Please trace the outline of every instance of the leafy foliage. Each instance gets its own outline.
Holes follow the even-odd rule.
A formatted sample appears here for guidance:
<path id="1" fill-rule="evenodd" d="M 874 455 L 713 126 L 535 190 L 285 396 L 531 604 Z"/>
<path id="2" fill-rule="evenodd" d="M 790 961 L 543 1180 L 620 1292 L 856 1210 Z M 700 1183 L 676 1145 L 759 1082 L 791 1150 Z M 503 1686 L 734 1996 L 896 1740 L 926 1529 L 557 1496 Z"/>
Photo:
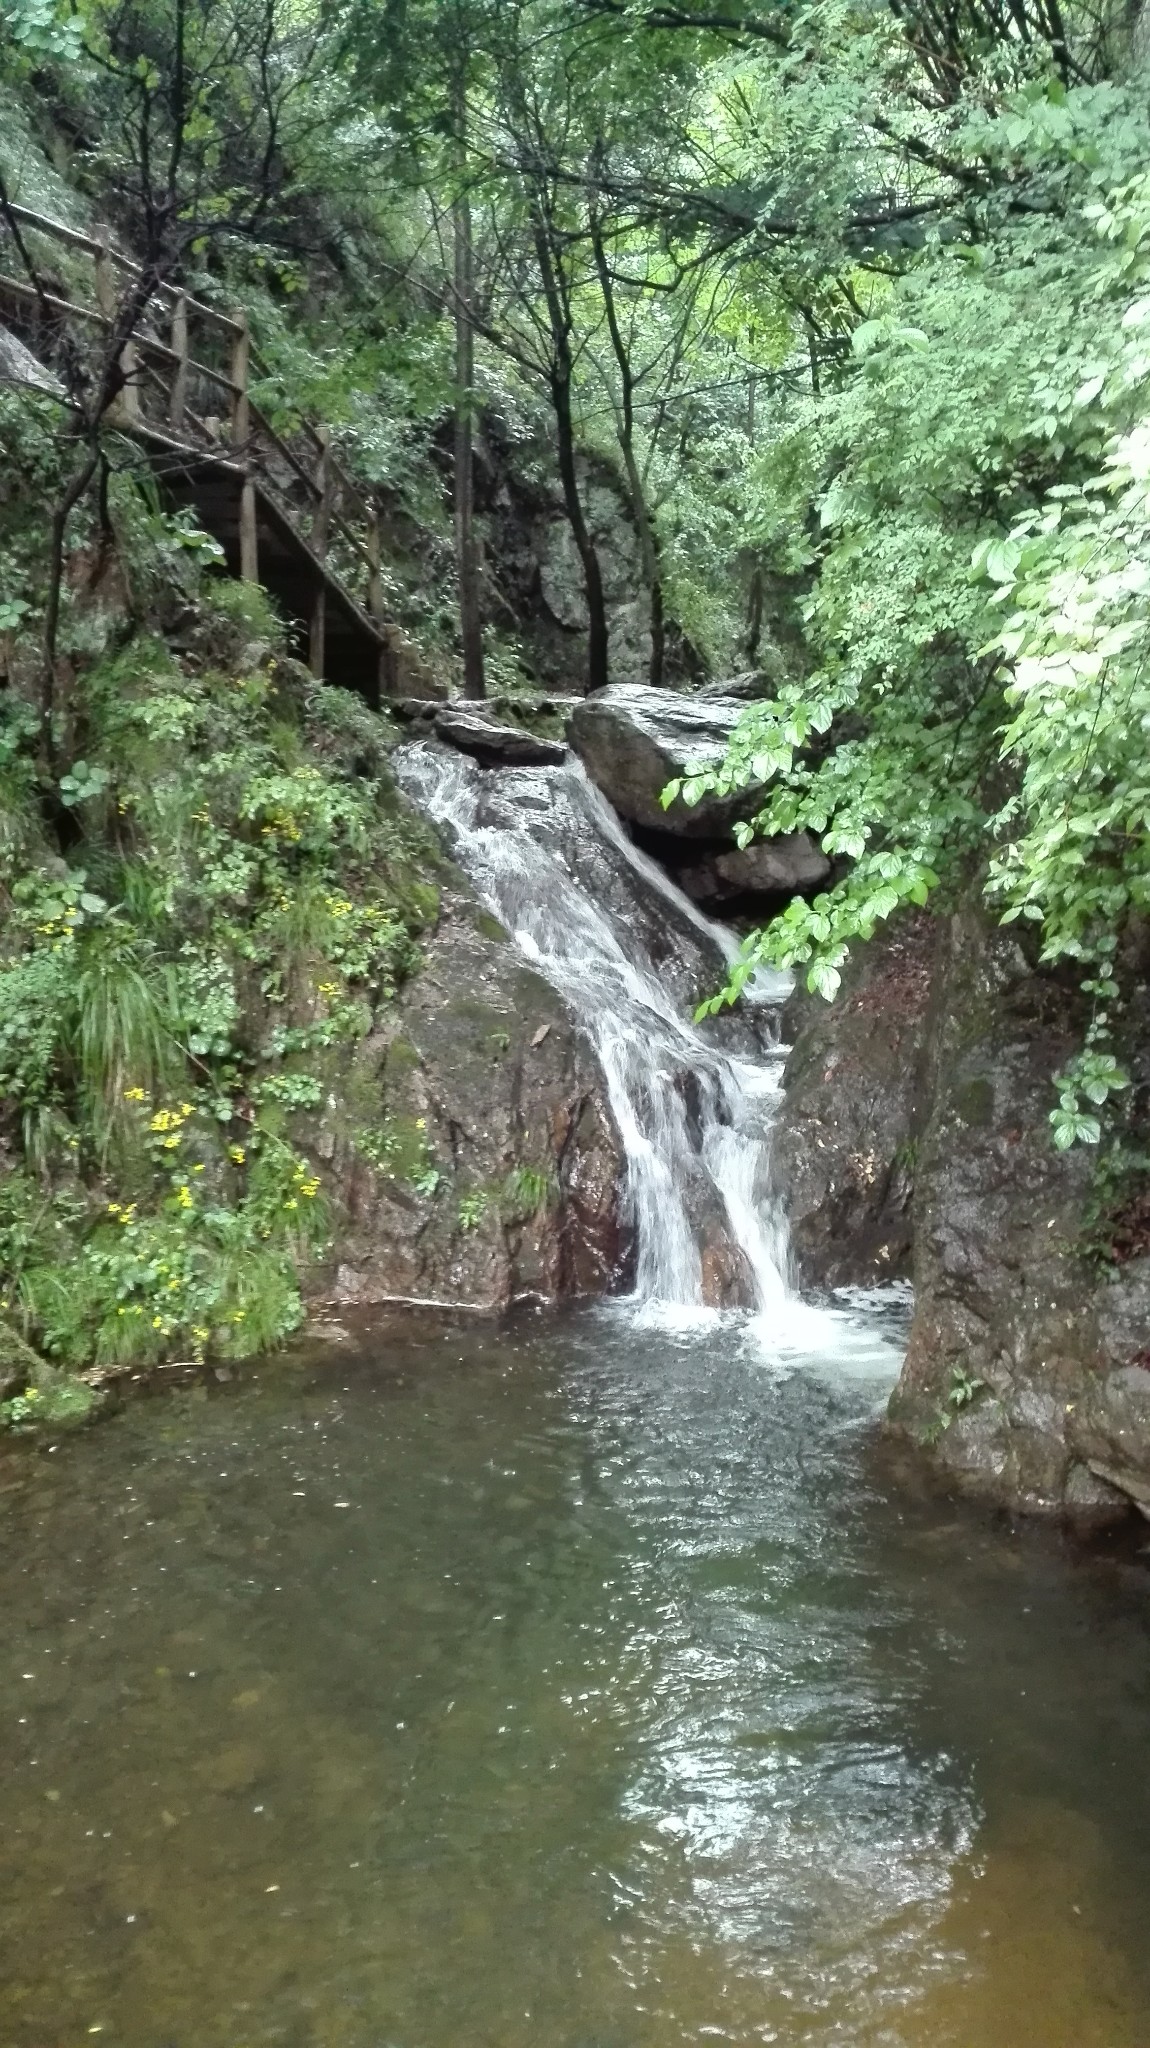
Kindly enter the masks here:
<path id="1" fill-rule="evenodd" d="M 208 588 L 199 601 L 197 659 L 182 664 L 146 634 L 108 651 L 85 675 L 89 797 L 72 807 L 83 825 L 66 864 L 55 856 L 30 864 L 26 845 L 9 846 L 0 867 L 0 1041 L 0 1120 L 17 1133 L 27 1165 L 6 1178 L 0 1208 L 0 1294 L 49 1357 L 68 1369 L 183 1356 L 238 1356 L 280 1341 L 301 1319 L 297 1268 L 324 1239 L 328 1221 L 317 1175 L 289 1135 L 289 1122 L 321 1109 L 325 1090 L 308 1062 L 328 1046 L 363 1036 L 416 961 L 415 936 L 436 905 L 423 839 L 394 812 L 377 720 L 362 731 L 351 713 L 265 643 L 259 669 L 237 665 L 236 602 L 225 585 L 219 605 Z M 347 746 L 360 756 L 370 739 L 378 773 L 349 774 Z M 15 759 L 21 756 L 19 705 L 7 709 Z"/>
<path id="2" fill-rule="evenodd" d="M 1036 223 L 989 217 L 981 241 L 958 247 L 936 241 L 888 292 L 885 310 L 854 327 L 851 358 L 831 391 L 808 399 L 798 424 L 784 419 L 760 475 L 768 524 L 818 512 L 818 533 L 807 542 L 809 638 L 819 665 L 745 714 L 725 762 L 673 785 L 666 799 L 763 787 L 762 803 L 738 837 L 809 829 L 837 865 L 832 886 L 811 903 L 798 899 L 748 944 L 716 1006 L 732 998 L 759 961 L 806 966 L 810 988 L 833 997 L 847 949 L 903 906 L 980 883 L 1001 918 L 1034 923 L 1042 961 L 1078 960 L 1093 1013 L 1085 1046 L 1062 1074 L 1052 1124 L 1056 1145 L 1099 1139 L 1099 1110 L 1127 1081 L 1109 1043 L 1109 1011 L 1120 994 L 1114 964 L 1123 929 L 1147 904 L 1147 789 L 1137 735 L 1150 715 L 1145 689 L 1147 511 L 1145 285 L 1148 191 L 1143 173 L 1097 195 L 1122 162 L 1114 133 L 1096 134 L 1092 122 L 1113 117 L 1125 147 L 1139 128 L 1132 105 L 1119 92 L 1024 92 L 1013 117 L 1015 146 L 1057 166 L 1068 211 Z"/>

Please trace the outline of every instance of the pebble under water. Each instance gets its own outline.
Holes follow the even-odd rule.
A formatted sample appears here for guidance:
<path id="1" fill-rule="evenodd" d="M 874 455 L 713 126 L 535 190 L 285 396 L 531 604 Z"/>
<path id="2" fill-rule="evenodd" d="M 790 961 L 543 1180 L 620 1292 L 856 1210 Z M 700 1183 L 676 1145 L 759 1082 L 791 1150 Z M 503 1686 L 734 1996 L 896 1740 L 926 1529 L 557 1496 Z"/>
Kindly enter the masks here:
<path id="1" fill-rule="evenodd" d="M 0 1596 L 3 1602 L 0 2048 L 58 2048 L 95 2039 L 137 2048 L 664 2048 L 718 2042 L 952 2048 L 1143 2048 L 1150 2039 L 1150 1575 L 1129 1555 L 1085 1555 L 1058 1538 L 907 1496 L 885 1469 L 872 1426 L 896 1357 L 873 1310 L 855 1309 L 856 1327 L 781 1362 L 745 1322 L 639 1330 L 621 1309 L 480 1328 L 395 1322 L 214 1387 L 138 1401 L 85 1438 L 0 1461 Z"/>

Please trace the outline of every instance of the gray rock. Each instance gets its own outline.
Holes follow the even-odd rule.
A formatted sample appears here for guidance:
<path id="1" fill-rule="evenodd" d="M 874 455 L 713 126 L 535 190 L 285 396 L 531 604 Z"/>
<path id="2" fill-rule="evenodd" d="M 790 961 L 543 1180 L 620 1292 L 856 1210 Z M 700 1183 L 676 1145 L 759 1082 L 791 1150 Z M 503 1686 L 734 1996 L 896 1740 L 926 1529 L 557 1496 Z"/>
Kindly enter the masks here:
<path id="1" fill-rule="evenodd" d="M 0 385 L 15 385 L 63 400 L 66 395 L 63 387 L 53 373 L 46 369 L 24 344 L 4 326 L 0 325 Z"/>
<path id="2" fill-rule="evenodd" d="M 1134 1260 L 1101 1280 L 1083 1251 L 1095 1163 L 1090 1147 L 1058 1153 L 1049 1136 L 1054 1076 L 1078 1041 L 1083 1022 L 1072 983 L 1029 967 L 1015 940 L 970 909 L 946 920 L 919 919 L 882 935 L 853 962 L 838 1002 L 827 1007 L 805 997 L 791 1007 L 797 1030 L 773 1152 L 779 1186 L 786 1193 L 801 1272 L 807 1280 L 849 1281 L 912 1268 L 916 1309 L 904 1368 L 890 1408 L 889 1427 L 964 1489 L 1011 1507 L 1100 1518 L 1150 1503 L 1150 1374 L 1139 1361 L 1150 1349 L 1150 1259 Z M 956 1410 L 951 1399 L 957 1376 L 982 1382 L 972 1401 Z"/>
<path id="3" fill-rule="evenodd" d="M 696 698 L 706 703 L 738 701 L 741 705 L 761 699 L 769 694 L 769 688 L 762 674 L 755 669 L 730 677 L 702 684 L 695 693 Z"/>
<path id="4" fill-rule="evenodd" d="M 498 719 L 483 703 L 457 700 L 445 703 L 409 697 L 395 700 L 388 707 L 406 724 L 414 725 L 421 734 L 435 737 L 490 766 L 532 766 L 557 765 L 566 758 L 567 750 L 562 742 L 541 737 Z"/>
<path id="5" fill-rule="evenodd" d="M 747 895 L 792 896 L 814 890 L 830 875 L 831 863 L 805 830 L 771 839 L 757 841 L 747 848 L 718 853 L 678 870 L 675 880 L 692 899 L 701 903 L 724 903 Z"/>
<path id="6" fill-rule="evenodd" d="M 8 1322 L 0 1318 L 0 1399 L 6 1398 L 30 1382 L 34 1382 L 43 1362 L 38 1355 Z"/>
<path id="7" fill-rule="evenodd" d="M 772 1173 L 789 1215 L 792 1244 L 803 1280 L 815 1284 L 853 1284 L 908 1276 L 911 1255 L 914 1136 L 918 1107 L 916 1080 L 926 1040 L 927 1012 L 935 949 L 935 932 L 930 919 L 909 919 L 852 955 L 838 999 L 832 1004 L 803 991 L 792 998 L 784 1018 L 784 1032 L 794 1043 L 784 1074 L 784 1098 L 772 1141 Z"/>
<path id="8" fill-rule="evenodd" d="M 1099 1293 L 1099 1324 L 1104 1345 L 1109 1356 L 1125 1360 L 1150 1350 L 1150 1258 L 1143 1257 L 1122 1265 Z M 1150 1373 L 1142 1372 L 1142 1379 L 1150 1390 Z"/>
<path id="9" fill-rule="evenodd" d="M 567 750 L 562 743 L 528 733 L 518 727 L 498 723 L 473 707 L 453 703 L 438 709 L 433 720 L 437 738 L 489 765 L 513 766 L 557 765 L 565 759 Z"/>
<path id="10" fill-rule="evenodd" d="M 331 1156 L 322 1173 L 338 1226 L 339 1266 L 312 1275 L 308 1293 L 340 1304 L 430 1300 L 495 1312 L 522 1298 L 546 1301 L 608 1292 L 626 1276 L 630 1246 L 621 1208 L 625 1163 L 599 1067 L 554 994 L 455 875 L 434 932 L 422 942 L 423 964 L 377 1033 L 352 1051 L 340 1051 L 326 1091 L 331 1106 L 321 1124 L 299 1133 L 312 1157 Z"/>
<path id="11" fill-rule="evenodd" d="M 622 817 L 638 825 L 695 839 L 725 839 L 736 819 L 751 816 L 762 801 L 762 789 L 743 790 L 730 797 L 707 797 L 692 808 L 678 799 L 665 811 L 659 797 L 667 782 L 684 773 L 690 763 L 719 763 L 744 705 L 728 700 L 699 699 L 631 684 L 613 686 L 588 698 L 574 710 L 567 732 L 588 773 Z"/>

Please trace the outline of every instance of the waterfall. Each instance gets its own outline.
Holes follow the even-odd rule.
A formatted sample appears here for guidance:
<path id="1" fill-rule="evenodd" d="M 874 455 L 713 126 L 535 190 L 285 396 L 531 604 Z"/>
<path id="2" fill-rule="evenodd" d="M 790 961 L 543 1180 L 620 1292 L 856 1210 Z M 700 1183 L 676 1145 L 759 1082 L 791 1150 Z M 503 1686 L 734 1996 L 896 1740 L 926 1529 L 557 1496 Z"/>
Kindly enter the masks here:
<path id="1" fill-rule="evenodd" d="M 485 769 L 461 754 L 419 741 L 399 750 L 397 779 L 421 810 L 444 828 L 454 855 L 480 895 L 533 965 L 552 984 L 595 1047 L 627 1159 L 627 1198 L 636 1240 L 636 1305 L 652 1313 L 697 1312 L 709 1306 L 740 1305 L 772 1316 L 790 1302 L 785 1231 L 766 1181 L 768 1137 L 782 1077 L 776 1011 L 788 985 L 780 975 L 757 978 L 749 1018 L 699 1030 L 689 1020 L 694 1004 L 717 986 L 736 948 L 629 839 L 619 820 L 574 759 L 558 767 Z M 724 1049 L 723 1038 L 738 1038 L 739 1051 Z"/>

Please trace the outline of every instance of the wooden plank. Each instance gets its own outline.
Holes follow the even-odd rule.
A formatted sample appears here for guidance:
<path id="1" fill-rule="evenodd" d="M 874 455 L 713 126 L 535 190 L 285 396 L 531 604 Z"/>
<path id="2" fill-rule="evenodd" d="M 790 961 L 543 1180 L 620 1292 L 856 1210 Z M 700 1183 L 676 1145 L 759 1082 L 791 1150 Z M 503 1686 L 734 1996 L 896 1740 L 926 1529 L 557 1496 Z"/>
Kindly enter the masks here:
<path id="1" fill-rule="evenodd" d="M 310 537 L 312 550 L 320 561 L 326 560 L 330 524 L 333 507 L 333 470 L 330 429 L 322 426 L 319 431 L 320 449 L 316 480 L 317 503 L 312 519 Z"/>
<path id="2" fill-rule="evenodd" d="M 233 443 L 240 448 L 246 447 L 250 437 L 250 404 L 248 392 L 248 382 L 250 355 L 250 340 L 246 316 L 242 320 L 233 346 L 230 369 L 234 392 L 231 427 Z"/>
<path id="3" fill-rule="evenodd" d="M 97 243 L 94 250 L 95 293 L 96 303 L 105 323 L 110 323 L 115 314 L 117 302 L 117 291 L 108 248 L 102 243 Z"/>
<path id="4" fill-rule="evenodd" d="M 70 317 L 76 317 L 95 325 L 104 326 L 108 324 L 103 315 L 93 308 L 78 305 L 49 291 L 40 293 L 24 281 L 0 273 L 0 289 L 34 306 L 45 303 L 54 311 Z"/>
<path id="5" fill-rule="evenodd" d="M 110 264 L 130 275 L 141 275 L 140 267 L 114 247 L 71 228 L 63 223 L 17 204 L 11 204 L 11 212 L 20 223 L 31 227 L 94 256 L 103 250 Z M 238 333 L 238 322 L 214 308 L 189 296 L 187 300 L 188 309 L 197 316 L 207 318 L 227 332 Z M 161 294 L 172 297 L 177 295 L 179 287 L 162 285 L 157 290 Z"/>

